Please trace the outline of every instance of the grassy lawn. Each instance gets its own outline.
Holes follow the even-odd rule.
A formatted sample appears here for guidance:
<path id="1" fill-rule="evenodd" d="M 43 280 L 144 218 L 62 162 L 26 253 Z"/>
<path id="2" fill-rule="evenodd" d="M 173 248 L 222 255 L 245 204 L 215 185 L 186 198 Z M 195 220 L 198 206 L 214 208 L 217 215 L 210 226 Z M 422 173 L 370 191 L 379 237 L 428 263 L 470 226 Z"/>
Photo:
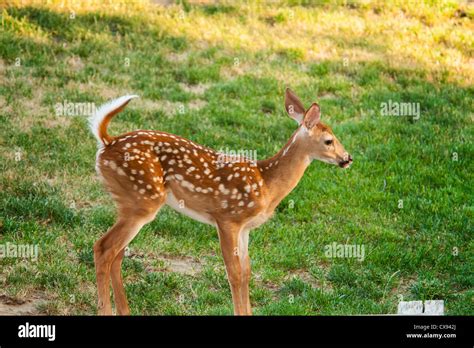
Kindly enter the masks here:
<path id="1" fill-rule="evenodd" d="M 38 244 L 38 260 L 0 257 L 0 299 L 39 300 L 38 314 L 96 314 L 96 299 L 92 244 L 114 223 L 115 207 L 94 173 L 96 142 L 88 130 L 86 116 L 57 115 L 57 103 L 101 103 L 128 93 L 140 94 L 113 122 L 109 131 L 115 135 L 136 129 L 154 129 L 175 133 L 215 149 L 256 149 L 259 160 L 271 156 L 281 148 L 296 128 L 284 109 L 284 88 L 290 86 L 308 105 L 315 100 L 321 105 L 323 122 L 328 123 L 355 160 L 348 171 L 319 162 L 312 163 L 297 188 L 281 203 L 273 219 L 250 234 L 253 275 L 250 298 L 256 315 L 324 315 L 396 313 L 399 300 L 444 300 L 447 315 L 474 315 L 473 190 L 474 7 L 452 1 L 401 2 L 283 1 L 269 5 L 227 1 L 224 5 L 186 3 L 166 6 L 123 0 L 120 5 L 107 5 L 100 1 L 50 1 L 48 6 L 32 1 L 0 1 L 0 62 L 0 244 Z M 131 244 L 123 269 L 126 289 L 132 313 L 149 315 L 232 314 L 232 303 L 216 232 L 212 227 L 195 222 L 165 207 Z M 381 115 L 381 103 L 395 102 L 420 103 L 420 118 Z M 366 258 L 328 258 L 324 247 L 333 243 L 364 245 Z"/>

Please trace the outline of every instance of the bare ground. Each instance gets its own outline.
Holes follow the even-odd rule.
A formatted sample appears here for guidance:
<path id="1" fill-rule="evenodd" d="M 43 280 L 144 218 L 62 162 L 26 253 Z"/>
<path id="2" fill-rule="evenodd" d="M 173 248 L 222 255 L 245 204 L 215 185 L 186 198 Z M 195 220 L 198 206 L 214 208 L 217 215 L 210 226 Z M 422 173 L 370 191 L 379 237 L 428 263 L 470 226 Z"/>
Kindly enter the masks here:
<path id="1" fill-rule="evenodd" d="M 0 315 L 39 315 L 43 314 L 40 309 L 41 306 L 46 304 L 47 302 L 46 298 L 40 293 L 36 293 L 29 298 L 24 300 L 12 297 L 5 295 L 0 295 Z"/>

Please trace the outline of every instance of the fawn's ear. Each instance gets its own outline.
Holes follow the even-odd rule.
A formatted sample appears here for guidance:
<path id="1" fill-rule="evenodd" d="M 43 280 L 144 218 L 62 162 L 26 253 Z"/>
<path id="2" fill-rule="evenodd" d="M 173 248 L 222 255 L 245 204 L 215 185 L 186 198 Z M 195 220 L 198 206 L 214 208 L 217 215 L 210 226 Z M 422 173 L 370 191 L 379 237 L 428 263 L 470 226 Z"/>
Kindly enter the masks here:
<path id="1" fill-rule="evenodd" d="M 287 112 L 291 118 L 292 118 L 300 124 L 303 122 L 304 115 L 305 113 L 305 109 L 299 98 L 294 94 L 295 93 L 288 88 L 287 87 L 285 94 L 285 107 Z"/>
<path id="2" fill-rule="evenodd" d="M 317 103 L 313 103 L 309 109 L 307 111 L 304 117 L 304 124 L 307 129 L 311 129 L 312 128 L 320 122 L 320 108 L 318 104 Z"/>

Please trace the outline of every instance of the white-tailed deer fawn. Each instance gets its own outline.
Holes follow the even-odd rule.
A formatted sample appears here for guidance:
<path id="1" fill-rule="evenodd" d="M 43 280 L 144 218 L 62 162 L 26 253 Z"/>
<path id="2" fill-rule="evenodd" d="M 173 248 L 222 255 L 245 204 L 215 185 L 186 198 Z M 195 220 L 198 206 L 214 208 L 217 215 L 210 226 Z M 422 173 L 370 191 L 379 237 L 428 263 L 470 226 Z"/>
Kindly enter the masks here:
<path id="1" fill-rule="evenodd" d="M 96 164 L 97 172 L 117 204 L 118 216 L 115 225 L 93 245 L 98 291 L 98 314 L 112 314 L 109 283 L 111 279 L 117 314 L 127 315 L 129 311 L 121 275 L 121 265 L 125 249 L 145 224 L 153 220 L 162 205 L 167 204 L 176 210 L 196 220 L 216 227 L 231 289 L 235 315 L 251 315 L 249 296 L 250 264 L 248 252 L 249 231 L 259 226 L 269 219 L 282 199 L 293 190 L 313 158 L 345 168 L 351 164 L 352 159 L 329 128 L 320 122 L 320 107 L 315 102 L 306 110 L 300 100 L 291 90 L 286 89 L 285 105 L 288 114 L 297 121 L 299 126 L 285 146 L 275 155 L 268 159 L 254 162 L 241 158 L 237 161 L 179 136 L 160 131 L 140 130 L 114 137 L 107 134 L 107 127 L 111 119 L 125 107 L 134 96 L 124 96 L 102 106 L 91 119 L 91 128 L 99 143 Z"/>

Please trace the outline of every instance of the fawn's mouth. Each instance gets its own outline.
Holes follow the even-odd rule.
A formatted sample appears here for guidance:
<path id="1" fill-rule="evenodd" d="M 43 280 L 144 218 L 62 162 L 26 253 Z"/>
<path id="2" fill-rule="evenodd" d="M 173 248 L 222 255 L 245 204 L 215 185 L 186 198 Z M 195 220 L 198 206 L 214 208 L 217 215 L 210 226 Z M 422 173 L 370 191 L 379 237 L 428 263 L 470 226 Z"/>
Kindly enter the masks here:
<path id="1" fill-rule="evenodd" d="M 343 168 L 344 169 L 348 168 L 352 163 L 353 161 L 351 156 L 349 155 L 347 160 L 342 160 L 344 161 L 339 162 L 339 167 Z"/>

